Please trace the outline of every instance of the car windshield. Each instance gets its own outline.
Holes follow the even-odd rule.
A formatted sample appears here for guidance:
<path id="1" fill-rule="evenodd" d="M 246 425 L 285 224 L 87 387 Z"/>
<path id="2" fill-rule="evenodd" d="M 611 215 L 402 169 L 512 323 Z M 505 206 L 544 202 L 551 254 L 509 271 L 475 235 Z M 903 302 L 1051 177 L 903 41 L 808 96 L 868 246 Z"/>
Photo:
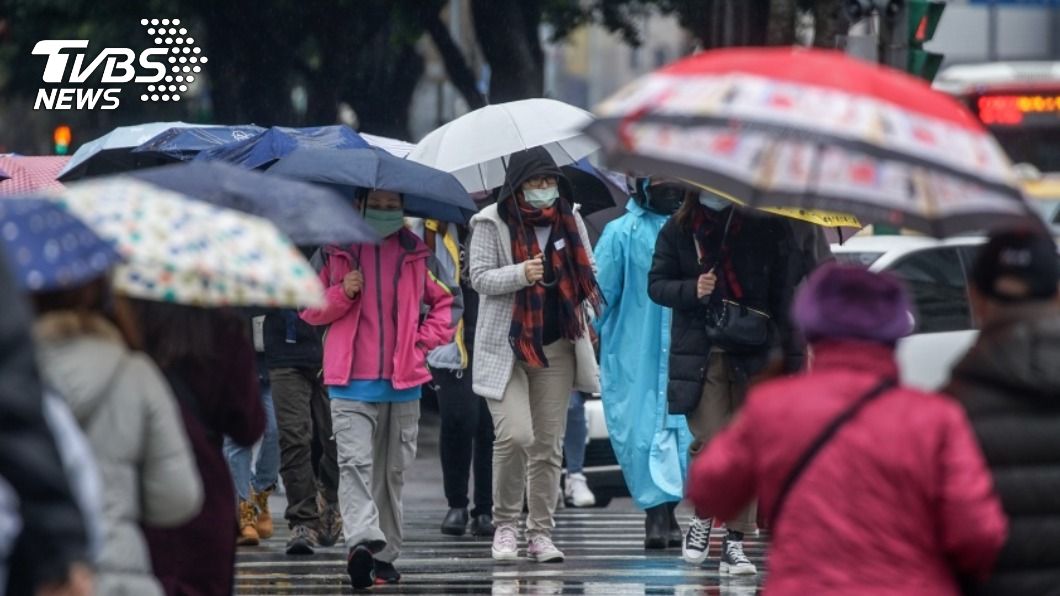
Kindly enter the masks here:
<path id="1" fill-rule="evenodd" d="M 861 266 L 866 268 L 870 266 L 884 254 L 883 252 L 838 252 L 834 254 L 837 261 L 842 264 Z"/>

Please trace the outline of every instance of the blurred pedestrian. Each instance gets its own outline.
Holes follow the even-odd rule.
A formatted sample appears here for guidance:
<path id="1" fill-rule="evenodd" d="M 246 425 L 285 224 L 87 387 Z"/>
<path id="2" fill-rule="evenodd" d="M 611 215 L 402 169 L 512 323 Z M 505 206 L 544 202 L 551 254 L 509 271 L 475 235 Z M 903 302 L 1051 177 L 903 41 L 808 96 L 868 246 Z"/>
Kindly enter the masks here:
<path id="1" fill-rule="evenodd" d="M 431 351 L 428 360 L 438 401 L 441 418 L 439 451 L 443 476 L 443 486 L 449 509 L 441 525 L 441 533 L 460 537 L 469 531 L 475 536 L 492 536 L 494 530 L 492 520 L 492 446 L 494 438 L 492 421 L 486 402 L 472 390 L 474 333 L 478 309 L 478 294 L 470 287 L 465 270 L 467 229 L 452 223 L 409 218 L 408 222 L 411 230 L 419 236 L 433 253 L 450 280 L 459 285 L 463 304 L 463 315 L 452 342 Z M 469 511 L 469 480 L 474 477 L 474 507 Z"/>
<path id="2" fill-rule="evenodd" d="M 977 594 L 1051 594 L 1060 589 L 1060 458 L 1060 300 L 1057 289 L 1060 278 L 1056 243 L 1043 231 L 1017 230 L 995 234 L 981 250 L 972 271 L 971 304 L 981 332 L 974 346 L 955 368 L 946 392 L 956 397 L 966 410 L 992 472 L 1003 507 L 1010 519 L 1010 532 L 991 580 L 968 591 Z"/>
<path id="3" fill-rule="evenodd" d="M 517 527 L 526 494 L 529 513 L 526 524 L 529 560 L 540 562 L 563 561 L 563 555 L 551 540 L 559 494 L 563 439 L 571 390 L 599 392 L 598 369 L 588 327 L 590 311 L 601 307 L 602 297 L 594 276 L 591 248 L 582 219 L 572 208 L 571 186 L 543 147 L 512 154 L 499 200 L 472 218 L 472 236 L 469 254 L 471 283 L 481 298 L 477 330 L 473 385 L 476 393 L 487 398 L 494 425 L 494 535 L 492 555 L 497 561 L 518 559 Z"/>
<path id="4" fill-rule="evenodd" d="M 357 206 L 368 223 L 372 225 L 383 239 L 382 243 L 325 248 L 321 279 L 327 289 L 325 306 L 303 311 L 301 317 L 312 325 L 329 325 L 324 343 L 324 383 L 328 386 L 340 474 L 339 497 L 348 556 L 347 570 L 354 588 L 369 588 L 374 582 L 397 583 L 401 576 L 392 563 L 399 557 L 402 543 L 402 494 L 405 472 L 416 456 L 421 386 L 432 378 L 426 366 L 428 352 L 452 341 L 461 314 L 453 295 L 460 290 L 445 284 L 435 258 L 421 240 L 404 227 L 403 199 L 399 194 L 375 190 L 358 193 Z"/>
<path id="5" fill-rule="evenodd" d="M 578 508 L 595 506 L 596 502 L 595 496 L 588 485 L 588 481 L 584 473 L 584 463 L 589 431 L 585 408 L 585 395 L 579 391 L 571 391 L 567 412 L 566 429 L 563 442 L 563 454 L 566 465 L 566 470 L 564 488 L 565 505 Z"/>
<path id="6" fill-rule="evenodd" d="M 157 528 L 148 523 L 145 531 L 155 573 L 169 596 L 197 595 L 222 596 L 232 594 L 235 568 L 235 542 L 232 538 L 238 522 L 234 505 L 236 496 L 231 474 L 223 452 L 225 436 L 242 446 L 251 447 L 264 432 L 265 416 L 261 403 L 253 351 L 245 318 L 233 311 L 222 309 L 207 309 L 161 302 L 135 301 L 133 305 L 142 333 L 145 351 L 163 371 L 176 397 L 205 489 L 205 498 L 201 512 L 183 525 L 171 528 Z"/>
<path id="7" fill-rule="evenodd" d="M 254 360 L 262 409 L 265 417 L 264 432 L 257 444 L 244 445 L 231 436 L 224 436 L 223 451 L 236 487 L 238 526 L 236 544 L 242 546 L 254 546 L 272 537 L 274 530 L 272 516 L 269 506 L 269 498 L 275 489 L 279 474 L 280 458 L 277 425 L 268 373 L 264 361 L 264 355 L 259 353 Z M 253 453 L 257 445 L 257 456 Z"/>
<path id="8" fill-rule="evenodd" d="M 287 555 L 312 555 L 317 546 L 330 547 L 342 538 L 342 520 L 338 504 L 339 473 L 329 400 L 320 375 L 323 351 L 320 334 L 316 328 L 301 320 L 293 309 L 267 313 L 263 326 L 263 342 L 279 436 L 280 466 L 287 502 L 285 518 L 292 532 L 286 546 Z"/>
<path id="9" fill-rule="evenodd" d="M 774 353 L 780 352 L 785 373 L 800 369 L 805 358 L 805 347 L 790 323 L 790 302 L 800 269 L 793 267 L 796 252 L 790 226 L 782 219 L 736 208 L 734 204 L 710 192 L 687 192 L 677 213 L 663 225 L 658 238 L 649 275 L 649 295 L 654 302 L 673 309 L 668 386 L 669 414 L 685 414 L 694 440 L 689 451 L 694 457 L 742 407 L 751 378 L 764 371 Z M 757 533 L 756 507 L 752 501 L 740 515 L 729 518 L 719 567 L 732 575 L 753 575 L 758 571 L 743 552 L 743 535 Z M 700 564 L 709 556 L 710 516 L 694 513 L 682 546 L 685 561 Z"/>
<path id="10" fill-rule="evenodd" d="M 898 280 L 858 268 L 829 265 L 813 273 L 795 301 L 794 316 L 814 348 L 815 366 L 810 373 L 757 385 L 731 424 L 720 432 L 691 466 L 688 495 L 698 511 L 723 520 L 733 519 L 757 495 L 772 533 L 766 594 L 958 594 L 960 574 L 986 575 L 1004 539 L 1007 525 L 979 447 L 960 407 L 947 397 L 901 387 L 894 351 L 896 342 L 911 331 L 909 296 Z"/>
<path id="11" fill-rule="evenodd" d="M 42 402 L 42 389 L 31 340 L 29 310 L 8 273 L 7 260 L 0 255 L 0 341 L 0 476 L 12 490 L 10 497 L 5 525 L 14 540 L 0 557 L 0 567 L 7 567 L 9 577 L 0 579 L 0 591 L 13 595 L 32 594 L 44 589 L 53 593 L 87 596 L 92 593 L 93 573 L 89 565 L 88 538 L 85 521 L 65 472 L 59 450 L 44 413 Z"/>
<path id="12" fill-rule="evenodd" d="M 666 221 L 682 205 L 686 188 L 665 179 L 636 178 L 633 182 L 634 189 L 625 214 L 607 225 L 595 249 L 599 280 L 607 304 L 599 321 L 602 398 L 610 439 L 635 505 L 645 511 L 645 548 L 652 549 L 681 546 L 682 534 L 674 512 L 683 495 L 691 436 L 684 415 L 668 413 L 667 388 L 672 311 L 650 300 L 648 293 L 648 276 L 658 235 Z"/>
<path id="13" fill-rule="evenodd" d="M 99 464 L 104 488 L 105 541 L 99 558 L 96 591 L 100 594 L 163 594 L 162 588 L 154 576 L 141 526 L 177 527 L 198 514 L 203 502 L 203 487 L 185 429 L 169 386 L 150 358 L 127 347 L 138 343 L 139 333 L 123 299 L 112 296 L 107 279 L 98 278 L 79 286 L 34 294 L 33 299 L 38 315 L 35 331 L 39 349 L 38 355 L 44 382 L 65 400 L 87 436 Z"/>

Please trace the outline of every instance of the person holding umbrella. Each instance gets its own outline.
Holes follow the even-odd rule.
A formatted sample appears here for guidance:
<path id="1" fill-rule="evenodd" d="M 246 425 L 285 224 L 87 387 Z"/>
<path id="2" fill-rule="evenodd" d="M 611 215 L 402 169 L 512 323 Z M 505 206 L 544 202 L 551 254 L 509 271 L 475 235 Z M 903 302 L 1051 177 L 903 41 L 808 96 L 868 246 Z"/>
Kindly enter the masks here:
<path id="1" fill-rule="evenodd" d="M 805 350 L 792 327 L 788 313 L 796 281 L 792 260 L 795 253 L 790 226 L 778 218 L 740 211 L 734 204 L 712 193 L 688 191 L 678 212 L 662 227 L 656 245 L 649 277 L 649 295 L 654 302 L 673 309 L 669 362 L 668 407 L 670 414 L 685 414 L 694 439 L 689 452 L 697 455 L 741 407 L 752 378 L 765 370 L 775 352 L 782 358 L 783 369 L 789 373 L 802 367 Z M 758 572 L 743 551 L 743 535 L 758 532 L 754 504 L 730 519 L 721 559 L 721 571 L 736 575 L 752 575 Z M 712 520 L 702 511 L 692 517 L 684 542 L 682 555 L 687 562 L 698 564 L 707 559 Z"/>
<path id="2" fill-rule="evenodd" d="M 571 391 L 599 392 L 598 369 L 590 336 L 589 317 L 600 310 L 604 299 L 595 277 L 591 248 L 582 218 L 573 210 L 570 186 L 545 148 L 538 147 L 510 155 L 506 179 L 496 202 L 471 219 L 472 237 L 469 249 L 471 286 L 480 294 L 473 387 L 476 393 L 487 398 L 494 425 L 494 521 L 496 529 L 492 549 L 494 560 L 518 559 L 517 527 L 526 490 L 529 513 L 527 520 L 528 559 L 538 562 L 562 562 L 564 555 L 551 540 L 559 488 L 567 409 Z"/>
<path id="3" fill-rule="evenodd" d="M 324 383 L 328 386 L 339 467 L 339 500 L 348 555 L 347 568 L 354 589 L 368 588 L 376 581 L 395 583 L 401 579 L 393 564 L 400 554 L 402 541 L 402 493 L 405 471 L 415 458 L 421 386 L 432 378 L 427 368 L 427 353 L 452 341 L 461 315 L 457 287 L 444 282 L 436 260 L 424 243 L 405 227 L 403 195 L 389 191 L 357 189 L 356 204 L 365 219 L 383 239 L 382 243 L 324 247 L 320 279 L 326 289 L 324 306 L 301 311 L 301 318 L 311 325 L 327 326 L 323 355 Z"/>

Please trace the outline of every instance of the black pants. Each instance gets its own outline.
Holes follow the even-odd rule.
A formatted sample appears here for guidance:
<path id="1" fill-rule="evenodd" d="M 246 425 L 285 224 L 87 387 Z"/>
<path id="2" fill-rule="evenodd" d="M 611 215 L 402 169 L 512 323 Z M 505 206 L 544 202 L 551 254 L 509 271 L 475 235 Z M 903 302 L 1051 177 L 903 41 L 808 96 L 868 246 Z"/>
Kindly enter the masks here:
<path id="1" fill-rule="evenodd" d="M 269 371 L 279 434 L 281 457 L 280 473 L 287 493 L 288 505 L 284 516 L 292 528 L 298 525 L 316 525 L 319 520 L 319 512 L 316 499 L 319 491 L 330 504 L 337 503 L 338 473 L 336 446 L 333 438 L 329 400 L 323 386 L 313 370 L 298 368 L 277 368 Z"/>
<path id="2" fill-rule="evenodd" d="M 441 417 L 440 452 L 445 494 L 450 508 L 465 508 L 469 506 L 469 478 L 474 464 L 474 506 L 471 515 L 490 514 L 492 509 L 492 450 L 494 437 L 492 419 L 484 399 L 472 392 L 471 369 L 460 371 L 460 379 L 454 371 L 439 369 L 432 370 Z"/>

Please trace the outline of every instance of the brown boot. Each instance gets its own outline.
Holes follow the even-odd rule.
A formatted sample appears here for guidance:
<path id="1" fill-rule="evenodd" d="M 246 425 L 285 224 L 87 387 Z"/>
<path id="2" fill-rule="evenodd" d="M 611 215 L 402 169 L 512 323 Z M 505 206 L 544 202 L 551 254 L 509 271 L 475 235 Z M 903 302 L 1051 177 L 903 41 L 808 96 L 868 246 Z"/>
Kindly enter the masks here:
<path id="1" fill-rule="evenodd" d="M 261 540 L 266 540 L 272 537 L 274 532 L 273 522 L 269 508 L 268 500 L 272 490 L 271 488 L 260 492 L 252 492 L 252 500 L 257 510 L 257 516 L 255 526 L 258 535 Z"/>
<path id="2" fill-rule="evenodd" d="M 239 500 L 239 533 L 237 537 L 237 545 L 242 546 L 255 546 L 259 544 L 260 538 L 255 525 L 257 518 L 257 510 L 252 502 Z"/>

